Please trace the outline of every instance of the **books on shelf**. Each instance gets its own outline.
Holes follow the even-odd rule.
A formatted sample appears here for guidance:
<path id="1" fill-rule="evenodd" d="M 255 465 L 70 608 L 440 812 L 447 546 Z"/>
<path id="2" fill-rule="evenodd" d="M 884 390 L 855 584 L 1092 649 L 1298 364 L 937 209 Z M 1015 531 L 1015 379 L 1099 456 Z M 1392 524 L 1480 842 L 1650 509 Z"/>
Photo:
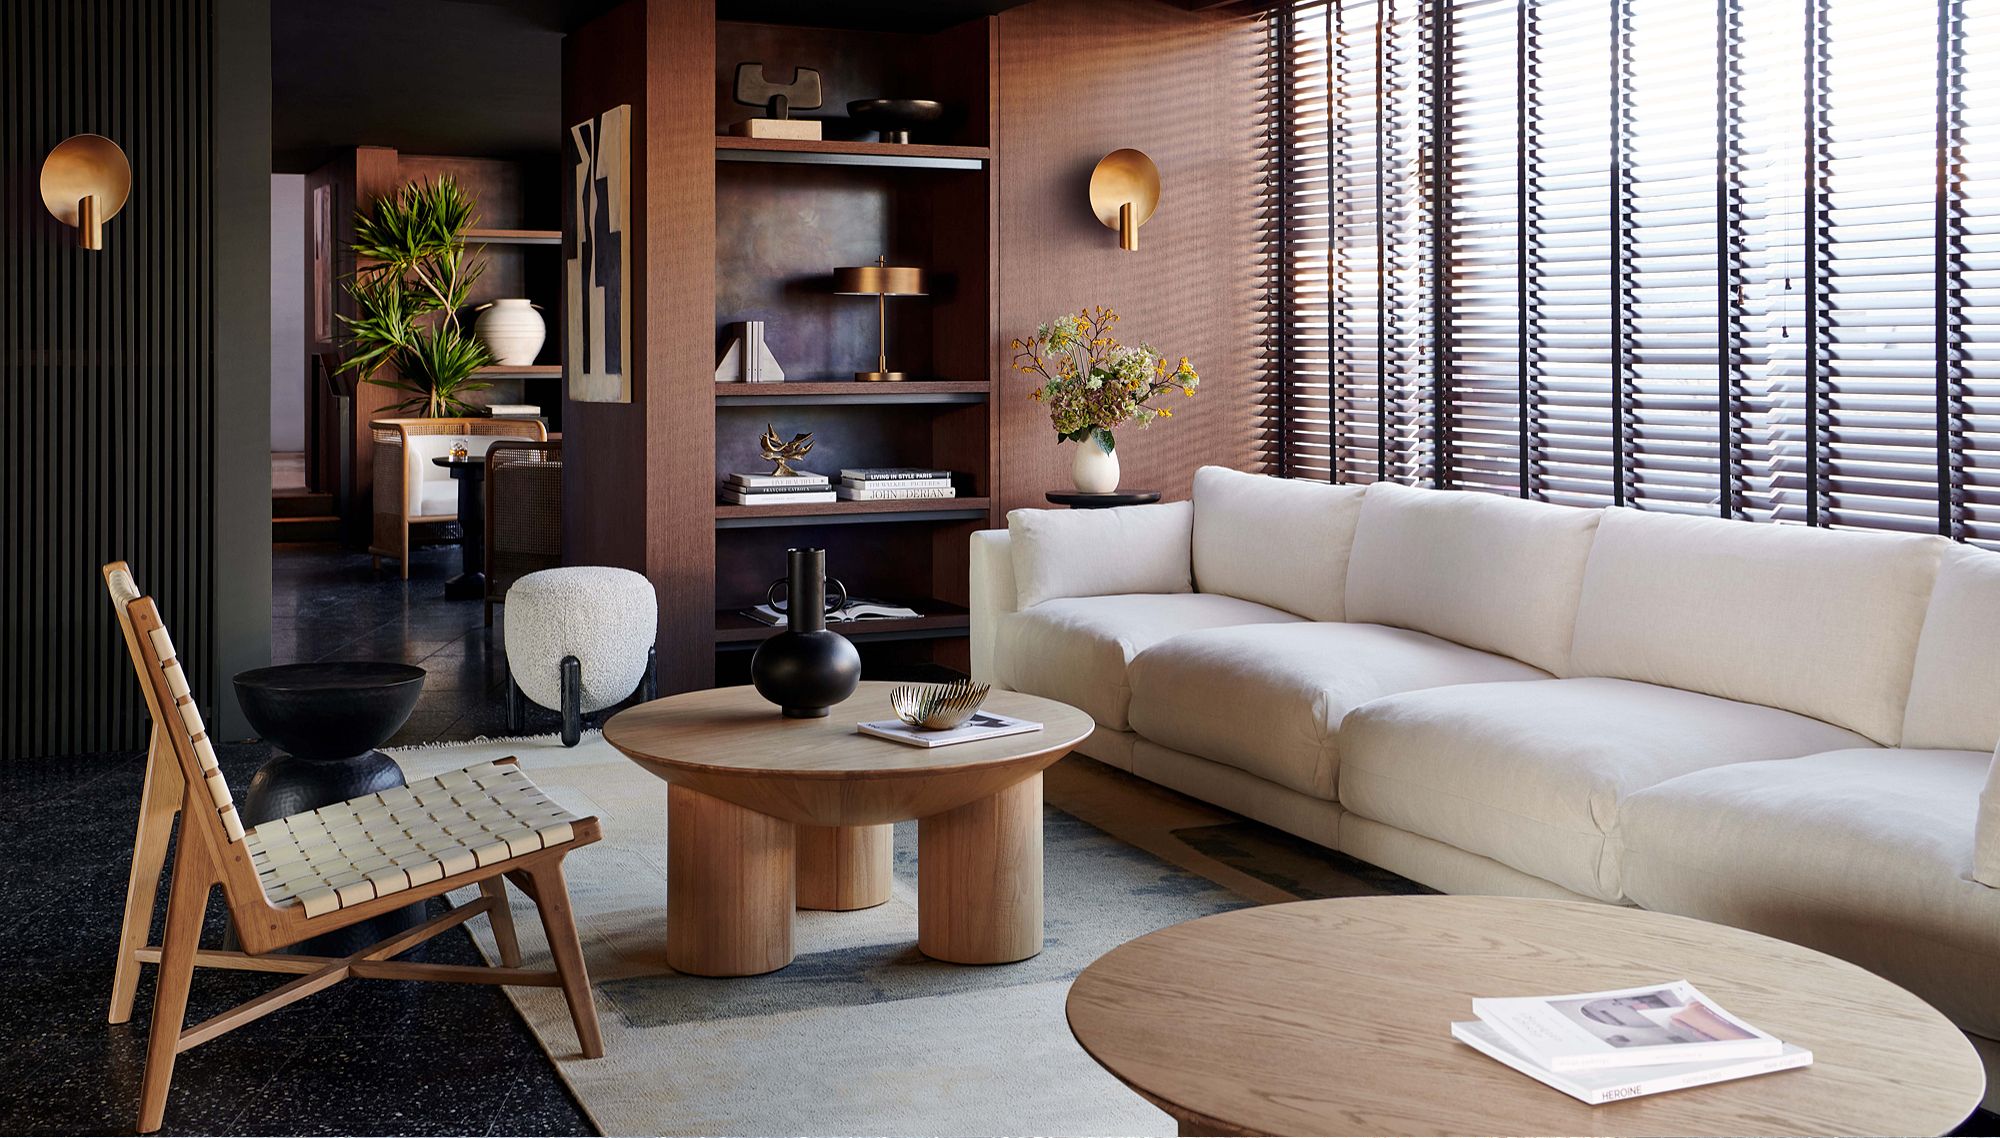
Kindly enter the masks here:
<path id="1" fill-rule="evenodd" d="M 760 489 L 782 489 L 795 491 L 813 489 L 823 490 L 830 487 L 830 481 L 827 476 L 808 472 L 803 472 L 791 475 L 778 475 L 743 473 L 732 473 L 725 478 L 726 486 L 733 490 Z"/>
<path id="2" fill-rule="evenodd" d="M 957 728 L 939 731 L 915 728 L 897 719 L 857 723 L 857 732 L 914 746 L 929 748 L 1026 733 L 1042 730 L 1042 723 L 981 711 L 975 713 L 967 723 Z"/>
<path id="3" fill-rule="evenodd" d="M 854 501 L 918 500 L 949 499 L 956 496 L 952 472 L 927 468 L 905 467 L 884 468 L 847 468 L 840 472 L 841 483 L 836 489 L 840 499 Z"/>
<path id="4" fill-rule="evenodd" d="M 1570 995 L 1473 1000 L 1474 1020 L 1451 1024 L 1453 1037 L 1502 1063 L 1586 1103 L 1601 1103 L 1753 1076 L 1810 1065 L 1811 1052 L 1782 1041 L 1731 1015 L 1683 979 L 1631 988 Z"/>
<path id="5" fill-rule="evenodd" d="M 885 601 L 851 597 L 845 606 L 828 612 L 825 618 L 828 623 L 920 619 L 924 614 L 914 608 Z M 743 610 L 743 615 L 761 623 L 775 627 L 786 623 L 787 615 L 766 602 Z"/>
<path id="6" fill-rule="evenodd" d="M 946 499 L 956 498 L 956 491 L 950 486 L 925 486 L 901 485 L 858 487 L 844 483 L 835 490 L 840 499 L 856 501 Z"/>
<path id="7" fill-rule="evenodd" d="M 830 503 L 838 500 L 826 475 L 806 473 L 788 476 L 735 473 L 727 476 L 719 491 L 719 499 L 727 504 L 762 506 L 773 506 Z"/>
<path id="8" fill-rule="evenodd" d="M 488 409 L 490 416 L 497 418 L 538 418 L 541 414 L 541 406 L 526 404 L 495 403 L 490 405 Z"/>
<path id="9" fill-rule="evenodd" d="M 933 481 L 942 480 L 948 483 L 954 472 L 947 470 L 913 467 L 884 467 L 880 468 L 843 468 L 839 473 L 843 481 L 855 486 L 888 481 Z"/>

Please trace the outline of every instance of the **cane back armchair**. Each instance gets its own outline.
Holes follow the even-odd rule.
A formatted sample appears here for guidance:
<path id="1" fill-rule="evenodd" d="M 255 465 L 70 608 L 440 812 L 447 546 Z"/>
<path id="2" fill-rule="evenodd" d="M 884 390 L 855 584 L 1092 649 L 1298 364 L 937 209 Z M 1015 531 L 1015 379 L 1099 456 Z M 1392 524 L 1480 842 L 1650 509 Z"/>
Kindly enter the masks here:
<path id="1" fill-rule="evenodd" d="M 485 624 L 491 626 L 494 603 L 503 603 L 508 588 L 522 576 L 561 565 L 562 444 L 559 439 L 540 443 L 507 441 L 495 442 L 486 452 Z"/>
<path id="2" fill-rule="evenodd" d="M 130 1020 L 141 964 L 159 966 L 138 1116 L 141 1133 L 159 1129 L 177 1054 L 352 977 L 561 987 L 568 1002 L 584 1058 L 602 1056 L 602 1040 L 562 870 L 564 855 L 601 837 L 597 818 L 574 816 L 547 798 L 510 757 L 245 829 L 173 644 L 151 598 L 140 594 L 125 563 L 113 562 L 102 570 L 153 724 L 109 1017 L 113 1024 Z M 480 897 L 346 957 L 283 955 L 275 951 L 430 897 L 476 885 Z M 188 1028 L 183 1021 L 195 967 L 261 971 L 293 976 L 270 992 Z M 502 964 L 491 968 L 401 961 L 391 958 L 479 914 L 488 915 Z M 512 880 L 539 908 L 555 969 L 523 969 L 504 881 Z M 207 899 L 219 884 L 243 951 L 203 950 L 200 941 Z M 162 942 L 149 945 L 151 918 L 177 815 L 178 831 Z"/>
<path id="3" fill-rule="evenodd" d="M 398 558 L 403 579 L 409 577 L 410 528 L 413 524 L 457 521 L 457 489 L 449 473 L 431 460 L 448 455 L 453 440 L 465 440 L 472 457 L 482 457 L 489 446 L 501 441 L 544 442 L 547 438 L 547 427 L 537 419 L 453 418 L 398 418 L 371 420 L 373 448 L 373 518 L 369 550 L 378 568 L 383 557 Z"/>

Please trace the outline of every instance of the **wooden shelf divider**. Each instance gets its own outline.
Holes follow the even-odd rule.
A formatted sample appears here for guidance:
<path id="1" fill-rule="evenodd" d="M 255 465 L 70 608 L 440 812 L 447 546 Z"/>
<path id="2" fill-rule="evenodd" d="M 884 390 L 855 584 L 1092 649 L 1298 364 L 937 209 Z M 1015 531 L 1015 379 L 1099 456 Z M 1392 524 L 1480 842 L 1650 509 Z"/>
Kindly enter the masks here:
<path id="1" fill-rule="evenodd" d="M 950 499 L 904 499 L 873 501 L 842 501 L 784 506 L 751 506 L 718 503 L 714 509 L 717 528 L 749 528 L 806 524 L 839 524 L 908 522 L 983 519 L 990 512 L 991 500 L 984 497 L 961 497 Z"/>
<path id="2" fill-rule="evenodd" d="M 497 364 L 478 369 L 476 375 L 490 377 L 560 377 L 563 373 L 563 365 L 497 365 Z"/>
<path id="3" fill-rule="evenodd" d="M 991 147 L 926 144 L 922 143 L 894 144 L 861 141 L 772 139 L 720 135 L 716 137 L 716 159 L 720 161 L 919 168 L 946 170 L 983 170 L 992 156 Z"/>
<path id="4" fill-rule="evenodd" d="M 465 231 L 465 237 L 468 242 L 499 245 L 560 245 L 562 233 L 558 230 L 499 229 L 471 228 Z"/>
<path id="5" fill-rule="evenodd" d="M 774 383 L 717 382 L 715 394 L 718 401 L 737 406 L 781 405 L 800 402 L 825 402 L 864 405 L 923 404 L 967 404 L 984 402 L 989 398 L 990 384 L 983 381 L 910 381 L 887 383 L 835 380 L 831 381 L 789 381 Z"/>

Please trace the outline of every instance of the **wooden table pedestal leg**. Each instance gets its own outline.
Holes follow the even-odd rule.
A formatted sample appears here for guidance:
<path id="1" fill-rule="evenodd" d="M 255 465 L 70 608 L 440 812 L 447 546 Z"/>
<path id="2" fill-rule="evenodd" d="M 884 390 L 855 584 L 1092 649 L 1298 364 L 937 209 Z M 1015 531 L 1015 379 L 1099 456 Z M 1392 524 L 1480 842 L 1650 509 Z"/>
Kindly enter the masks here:
<path id="1" fill-rule="evenodd" d="M 893 873 L 893 824 L 846 827 L 797 826 L 797 849 L 796 904 L 800 909 L 846 911 L 875 907 L 889 900 Z"/>
<path id="2" fill-rule="evenodd" d="M 794 825 L 673 784 L 669 788 L 669 838 L 668 963 L 678 971 L 705 976 L 761 975 L 791 963 L 795 852 Z"/>
<path id="3" fill-rule="evenodd" d="M 929 957 L 955 963 L 1006 963 L 1035 956 L 1043 946 L 1042 775 L 1038 772 L 998 794 L 919 821 L 919 949 Z"/>

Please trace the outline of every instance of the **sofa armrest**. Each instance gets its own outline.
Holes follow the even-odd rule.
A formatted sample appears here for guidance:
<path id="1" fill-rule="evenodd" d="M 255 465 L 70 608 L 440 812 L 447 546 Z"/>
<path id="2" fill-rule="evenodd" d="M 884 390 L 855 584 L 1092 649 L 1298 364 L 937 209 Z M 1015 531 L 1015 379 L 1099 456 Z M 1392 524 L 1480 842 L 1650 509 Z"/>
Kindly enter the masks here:
<path id="1" fill-rule="evenodd" d="M 1989 887 L 2000 889 L 2000 750 L 1997 749 L 1979 799 L 1975 833 L 1975 857 L 1972 878 Z"/>
<path id="2" fill-rule="evenodd" d="M 975 531 L 970 537 L 970 651 L 972 676 L 976 681 L 996 684 L 993 656 L 994 638 L 998 619 L 1019 608 L 1011 551 L 1011 538 L 1008 530 Z"/>

